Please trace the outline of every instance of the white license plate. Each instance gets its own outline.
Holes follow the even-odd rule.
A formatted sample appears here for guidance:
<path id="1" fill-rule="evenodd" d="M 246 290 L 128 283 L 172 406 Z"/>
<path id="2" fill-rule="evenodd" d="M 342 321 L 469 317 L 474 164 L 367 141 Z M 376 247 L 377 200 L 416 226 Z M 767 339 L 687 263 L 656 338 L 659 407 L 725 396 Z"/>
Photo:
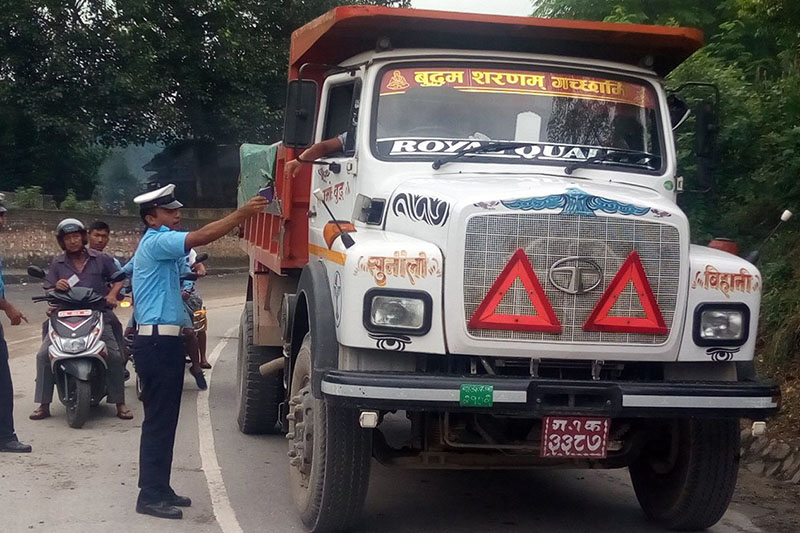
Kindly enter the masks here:
<path id="1" fill-rule="evenodd" d="M 69 317 L 77 317 L 90 316 L 93 312 L 90 310 L 62 310 L 64 311 L 59 311 L 57 316 L 60 318 Z"/>

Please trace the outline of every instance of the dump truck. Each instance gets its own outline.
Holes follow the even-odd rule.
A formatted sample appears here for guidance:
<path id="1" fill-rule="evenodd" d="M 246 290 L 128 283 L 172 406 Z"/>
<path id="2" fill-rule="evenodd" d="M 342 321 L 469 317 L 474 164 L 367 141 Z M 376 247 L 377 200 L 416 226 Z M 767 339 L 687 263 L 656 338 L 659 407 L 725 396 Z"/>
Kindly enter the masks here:
<path id="1" fill-rule="evenodd" d="M 779 388 L 754 376 L 753 363 L 763 279 L 755 266 L 734 254 L 690 243 L 689 220 L 676 202 L 685 185 L 677 164 L 674 128 L 695 122 L 698 176 L 713 166 L 716 117 L 712 98 L 691 107 L 664 87 L 664 77 L 703 45 L 701 31 L 687 28 L 480 15 L 370 6 L 336 7 L 292 33 L 283 141 L 270 146 L 243 145 L 240 199 L 260 192 L 272 199 L 266 211 L 241 227 L 241 242 L 251 261 L 239 343 L 239 426 L 244 433 L 286 432 L 290 491 L 303 522 L 312 531 L 339 531 L 356 525 L 367 492 L 372 459 L 390 467 L 428 469 L 627 468 L 643 513 L 669 529 L 698 529 L 716 524 L 728 507 L 737 479 L 741 419 L 762 422 L 779 409 Z M 284 167 L 312 144 L 339 137 L 342 150 L 303 164 L 296 177 L 285 176 Z"/>

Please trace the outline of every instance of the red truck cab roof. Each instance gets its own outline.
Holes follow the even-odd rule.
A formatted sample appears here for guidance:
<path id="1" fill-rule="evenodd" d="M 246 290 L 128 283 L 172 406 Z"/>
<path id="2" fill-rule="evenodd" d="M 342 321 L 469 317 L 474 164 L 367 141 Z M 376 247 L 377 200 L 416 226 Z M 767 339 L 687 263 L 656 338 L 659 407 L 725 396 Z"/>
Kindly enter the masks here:
<path id="1" fill-rule="evenodd" d="M 612 61 L 650 68 L 663 77 L 703 45 L 703 35 L 700 30 L 689 28 L 505 16 L 369 6 L 346 6 L 333 9 L 292 33 L 290 55 L 290 79 L 296 78 L 299 67 L 305 63 L 336 64 L 359 53 L 375 49 L 378 38 L 389 37 L 393 48 L 439 48 L 473 50 L 490 50 L 547 54 Z M 651 66 L 644 62 L 649 55 L 652 59 Z"/>

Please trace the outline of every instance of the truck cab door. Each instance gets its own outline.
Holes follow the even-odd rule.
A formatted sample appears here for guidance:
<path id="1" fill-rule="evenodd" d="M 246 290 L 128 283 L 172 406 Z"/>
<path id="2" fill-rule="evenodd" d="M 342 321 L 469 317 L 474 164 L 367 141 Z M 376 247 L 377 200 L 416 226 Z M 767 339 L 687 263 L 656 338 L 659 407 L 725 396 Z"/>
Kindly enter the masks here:
<path id="1" fill-rule="evenodd" d="M 357 171 L 357 140 L 360 133 L 358 125 L 361 91 L 361 78 L 350 72 L 329 77 L 323 88 L 323 106 L 320 112 L 321 122 L 317 132 L 316 142 L 337 137 L 342 140 L 342 150 L 322 158 L 327 164 L 315 165 L 312 177 L 312 190 L 319 188 L 323 193 L 326 202 L 337 220 L 350 221 L 354 208 L 355 190 Z M 330 218 L 323 206 L 318 206 L 316 210 L 317 215 L 311 222 L 310 227 L 311 231 L 321 231 Z"/>

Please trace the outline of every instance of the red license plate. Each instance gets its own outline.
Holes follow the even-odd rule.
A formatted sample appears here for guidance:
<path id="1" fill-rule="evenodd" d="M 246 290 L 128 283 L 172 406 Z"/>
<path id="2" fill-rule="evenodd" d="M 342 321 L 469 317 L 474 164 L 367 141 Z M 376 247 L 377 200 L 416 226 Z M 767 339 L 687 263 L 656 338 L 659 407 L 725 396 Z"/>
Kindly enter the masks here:
<path id="1" fill-rule="evenodd" d="M 543 421 L 541 453 L 541 457 L 577 457 L 606 458 L 607 452 L 610 418 L 562 417 L 545 417 Z"/>

